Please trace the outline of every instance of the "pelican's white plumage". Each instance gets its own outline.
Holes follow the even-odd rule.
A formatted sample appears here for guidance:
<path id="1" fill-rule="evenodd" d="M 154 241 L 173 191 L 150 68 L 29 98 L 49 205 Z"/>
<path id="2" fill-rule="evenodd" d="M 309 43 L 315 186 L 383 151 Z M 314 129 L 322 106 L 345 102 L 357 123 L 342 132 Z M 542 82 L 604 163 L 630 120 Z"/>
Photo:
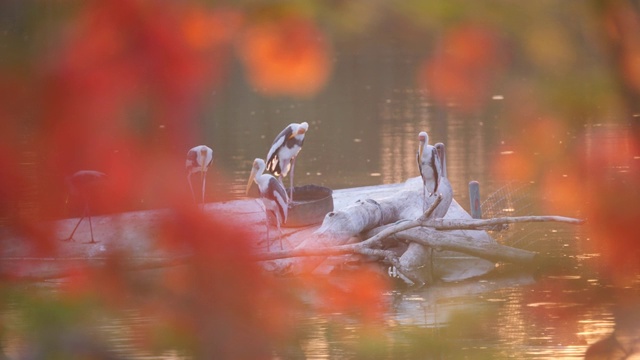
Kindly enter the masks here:
<path id="1" fill-rule="evenodd" d="M 195 147 L 194 147 L 188 151 L 186 162 L 187 178 L 194 201 L 195 203 L 196 201 L 191 179 L 192 174 L 200 172 L 202 183 L 202 189 L 201 193 L 202 197 L 202 204 L 204 204 L 205 196 L 205 192 L 206 174 L 212 163 L 213 157 L 213 150 L 205 145 L 200 145 Z"/>
<path id="2" fill-rule="evenodd" d="M 265 161 L 257 157 L 254 161 L 246 192 L 248 193 L 253 181 L 258 185 L 260 196 L 264 205 L 266 214 L 267 241 L 267 245 L 270 246 L 268 215 L 270 213 L 274 214 L 277 226 L 280 233 L 280 246 L 282 250 L 282 235 L 280 227 L 282 223 L 286 223 L 288 215 L 288 204 L 289 200 L 286 192 L 283 186 L 276 178 L 269 174 L 264 173 L 266 166 Z"/>
<path id="3" fill-rule="evenodd" d="M 305 136 L 309 126 L 306 121 L 301 123 L 291 123 L 276 136 L 267 155 L 266 169 L 281 180 L 281 177 L 286 177 L 291 170 L 290 183 L 290 195 L 289 200 L 292 200 L 293 188 L 293 181 L 295 161 L 296 157 L 300 151 L 304 142 Z"/>

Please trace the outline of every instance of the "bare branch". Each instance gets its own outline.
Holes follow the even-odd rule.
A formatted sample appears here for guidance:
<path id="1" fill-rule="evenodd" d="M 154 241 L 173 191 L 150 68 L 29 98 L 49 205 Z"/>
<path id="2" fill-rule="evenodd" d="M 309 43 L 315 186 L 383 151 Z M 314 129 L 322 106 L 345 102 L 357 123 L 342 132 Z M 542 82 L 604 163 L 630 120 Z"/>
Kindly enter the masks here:
<path id="1" fill-rule="evenodd" d="M 559 222 L 578 225 L 583 224 L 586 220 L 560 216 L 523 216 L 519 217 L 507 217 L 488 219 L 429 219 L 423 222 L 422 226 L 435 228 L 437 230 L 481 230 L 484 228 L 497 225 L 513 223 L 532 222 Z"/>
<path id="2" fill-rule="evenodd" d="M 495 262 L 506 262 L 526 265 L 535 263 L 539 257 L 537 253 L 495 243 L 475 243 L 473 237 L 453 234 L 449 234 L 428 228 L 419 228 L 395 234 L 398 239 L 414 242 L 440 250 L 447 250 L 462 253 Z"/>
<path id="3" fill-rule="evenodd" d="M 422 216 L 415 220 L 400 222 L 389 226 L 376 233 L 368 239 L 359 243 L 319 248 L 297 248 L 297 249 L 256 254 L 256 261 L 271 260 L 294 257 L 315 256 L 333 256 L 349 254 L 358 254 L 386 258 L 391 264 L 396 255 L 389 251 L 373 248 L 379 245 L 382 239 L 395 235 L 401 239 L 440 249 L 460 252 L 494 261 L 505 261 L 521 263 L 530 263 L 534 261 L 536 254 L 528 251 L 497 244 L 474 244 L 472 238 L 459 235 L 444 233 L 436 230 L 476 230 L 495 225 L 526 222 L 559 222 L 573 224 L 583 224 L 584 220 L 559 216 L 538 216 L 506 217 L 482 220 L 478 219 L 430 219 L 429 216 L 442 200 L 440 195 Z M 424 227 L 420 232 L 406 233 L 406 231 L 418 227 Z"/>

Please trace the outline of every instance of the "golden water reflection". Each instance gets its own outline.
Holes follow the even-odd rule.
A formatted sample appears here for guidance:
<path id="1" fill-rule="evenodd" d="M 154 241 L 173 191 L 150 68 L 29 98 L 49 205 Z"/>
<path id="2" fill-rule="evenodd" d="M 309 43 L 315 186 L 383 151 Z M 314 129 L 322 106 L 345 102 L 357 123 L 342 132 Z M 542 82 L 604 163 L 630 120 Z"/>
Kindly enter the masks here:
<path id="1" fill-rule="evenodd" d="M 384 318 L 376 327 L 374 334 L 383 334 L 381 339 L 375 335 L 372 339 L 367 325 L 358 321 L 349 313 L 292 313 L 304 332 L 286 346 L 274 349 L 273 359 L 303 358 L 310 359 L 349 359 L 374 351 L 382 359 L 409 359 L 419 355 L 452 358 L 517 358 L 522 359 L 583 358 L 588 347 L 608 336 L 616 329 L 628 337 L 640 335 L 640 321 L 630 328 L 617 326 L 614 314 L 618 309 L 613 297 L 608 301 L 596 298 L 599 294 L 608 292 L 609 286 L 592 283 L 589 279 L 570 272 L 562 274 L 545 275 L 538 279 L 527 273 L 506 273 L 482 280 L 474 280 L 457 283 L 436 284 L 427 288 L 400 292 L 394 291 L 385 294 L 389 306 Z M 139 347 L 145 341 L 134 331 L 158 320 L 133 308 L 102 319 L 96 333 L 108 342 L 110 351 L 122 357 L 134 359 L 189 359 L 186 355 L 170 349 L 153 352 Z M 5 331 L 0 347 L 7 358 L 21 358 L 30 351 L 27 333 L 16 331 L 24 321 L 16 310 L 8 309 L 1 314 Z M 638 299 L 638 289 L 629 288 L 625 294 Z M 560 295 L 552 289 L 573 289 Z M 371 339 L 377 344 L 372 348 Z"/>

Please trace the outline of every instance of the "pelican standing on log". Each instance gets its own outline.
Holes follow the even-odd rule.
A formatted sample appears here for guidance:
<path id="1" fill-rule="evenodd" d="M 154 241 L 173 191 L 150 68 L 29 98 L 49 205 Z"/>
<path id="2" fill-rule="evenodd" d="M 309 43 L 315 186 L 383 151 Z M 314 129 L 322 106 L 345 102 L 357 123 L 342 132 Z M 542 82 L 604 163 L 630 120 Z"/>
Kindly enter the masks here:
<path id="1" fill-rule="evenodd" d="M 288 196 L 282 184 L 276 178 L 269 174 L 264 173 L 266 166 L 263 159 L 255 158 L 247 186 L 246 193 L 248 194 L 253 180 L 258 185 L 260 196 L 263 202 L 265 209 L 265 221 L 267 232 L 267 248 L 270 249 L 269 226 L 269 213 L 274 214 L 279 234 L 280 247 L 282 250 L 282 232 L 280 227 L 281 223 L 286 223 L 288 214 Z"/>
<path id="2" fill-rule="evenodd" d="M 290 123 L 285 129 L 281 131 L 275 139 L 267 155 L 266 169 L 277 177 L 282 184 L 282 177 L 286 177 L 291 170 L 290 183 L 290 195 L 287 202 L 293 201 L 293 182 L 295 161 L 296 157 L 300 151 L 304 142 L 305 135 L 308 129 L 308 122 L 299 123 Z"/>
<path id="3" fill-rule="evenodd" d="M 81 170 L 66 178 L 66 183 L 69 189 L 70 195 L 81 198 L 84 206 L 82 215 L 72 231 L 68 238 L 62 240 L 65 241 L 73 241 L 73 237 L 78 227 L 84 218 L 88 217 L 89 221 L 91 237 L 90 243 L 95 243 L 93 235 L 91 217 L 89 203 L 89 189 L 107 178 L 106 174 L 98 171 L 90 170 Z"/>
<path id="4" fill-rule="evenodd" d="M 192 184 L 191 175 L 200 171 L 201 176 L 202 188 L 201 192 L 202 198 L 202 206 L 204 206 L 205 196 L 205 192 L 206 174 L 212 163 L 213 157 L 213 150 L 205 145 L 199 145 L 189 150 L 187 154 L 186 164 L 187 178 L 194 202 L 197 203 Z"/>
<path id="5" fill-rule="evenodd" d="M 431 196 L 436 195 L 436 194 L 440 180 L 440 176 L 442 176 L 442 165 L 436 147 L 428 144 L 428 136 L 426 132 L 423 131 L 418 134 L 419 146 L 417 156 L 417 161 L 419 169 L 423 182 L 423 196 L 426 204 L 427 193 Z"/>

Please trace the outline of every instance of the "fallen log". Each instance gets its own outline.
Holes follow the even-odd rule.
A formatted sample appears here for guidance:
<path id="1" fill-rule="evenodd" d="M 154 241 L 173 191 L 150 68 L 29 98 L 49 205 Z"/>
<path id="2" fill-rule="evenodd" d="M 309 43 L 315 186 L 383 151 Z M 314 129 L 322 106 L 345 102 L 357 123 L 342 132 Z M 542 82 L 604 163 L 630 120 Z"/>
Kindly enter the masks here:
<path id="1" fill-rule="evenodd" d="M 160 241 L 161 230 L 166 223 L 174 221 L 176 212 L 171 209 L 155 209 L 94 216 L 93 227 L 96 243 L 88 243 L 90 236 L 90 225 L 84 222 L 79 226 L 74 237 L 76 241 L 58 242 L 54 253 L 42 256 L 33 245 L 34 241 L 27 241 L 22 234 L 14 233 L 5 227 L 0 234 L 0 277 L 4 278 L 37 280 L 66 276 L 70 269 L 76 269 L 81 265 L 101 267 L 104 263 L 102 259 L 110 257 L 114 254 L 125 257 L 130 269 L 142 269 L 148 267 L 173 266 L 176 262 L 188 262 L 193 251 L 187 245 L 179 250 L 166 248 Z M 231 223 L 237 223 L 239 228 L 253 235 L 255 252 L 264 251 L 266 238 L 264 219 L 264 210 L 260 201 L 253 199 L 239 199 L 228 201 L 204 204 L 203 212 L 209 216 L 216 217 L 224 216 Z M 333 199 L 336 209 L 341 209 L 359 198 L 367 198 L 380 199 L 406 189 L 405 184 L 393 184 L 334 190 Z M 78 222 L 78 217 L 47 222 L 43 222 L 40 226 L 53 240 L 66 238 Z M 313 233 L 318 225 L 298 228 L 285 228 L 285 246 L 287 241 L 294 247 Z"/>
<path id="2" fill-rule="evenodd" d="M 285 274 L 313 271 L 328 257 L 354 254 L 377 258 L 394 267 L 402 277 L 414 284 L 421 285 L 438 279 L 448 281 L 459 280 L 484 274 L 494 268 L 496 262 L 506 262 L 524 265 L 533 265 L 540 259 L 537 253 L 498 244 L 484 229 L 506 224 L 525 222 L 559 222 L 571 224 L 582 224 L 582 220 L 559 216 L 540 216 L 508 217 L 492 219 L 474 219 L 451 198 L 452 192 L 447 180 L 445 188 L 447 196 L 431 197 L 429 210 L 415 219 L 410 221 L 405 217 L 416 213 L 422 205 L 420 190 L 411 188 L 379 201 L 362 200 L 340 211 L 328 214 L 321 227 L 295 249 L 259 254 L 258 260 L 282 260 L 270 269 Z M 383 239 L 388 240 L 386 245 L 402 242 L 408 243 L 408 247 L 401 255 L 383 246 Z M 456 264 L 452 267 L 451 263 L 442 259 L 455 259 Z M 445 204 L 448 208 L 444 219 L 442 215 Z M 462 262 L 461 253 L 467 257 Z"/>
<path id="3" fill-rule="evenodd" d="M 442 201 L 442 197 L 438 197 L 430 209 L 418 219 L 401 221 L 372 229 L 364 234 L 366 240 L 356 243 L 332 246 L 308 247 L 299 247 L 295 249 L 257 254 L 257 260 L 271 260 L 298 257 L 305 257 L 334 256 L 352 254 L 377 257 L 396 267 L 398 272 L 415 284 L 423 284 L 425 277 L 433 278 L 435 274 L 427 272 L 426 276 L 420 274 L 433 260 L 432 250 L 442 253 L 446 251 L 460 253 L 487 260 L 492 263 L 505 262 L 523 265 L 533 265 L 539 260 L 539 255 L 533 252 L 499 244 L 494 241 L 478 241 L 478 236 L 473 236 L 461 229 L 470 230 L 477 230 L 489 226 L 523 222 L 543 222 L 552 221 L 573 224 L 582 224 L 582 220 L 558 216 L 537 216 L 509 217 L 483 220 L 475 219 L 431 219 L 433 212 L 437 206 Z M 411 265 L 401 261 L 402 257 L 398 257 L 396 253 L 382 248 L 383 239 L 390 239 L 395 242 L 404 241 L 416 244 L 426 249 L 424 260 Z"/>
<path id="4" fill-rule="evenodd" d="M 22 257 L 18 258 L 2 258 L 1 260 L 3 267 L 0 272 L 6 279 L 19 279 L 25 281 L 40 281 L 57 278 L 64 274 L 76 273 L 79 269 L 104 267 L 106 264 L 113 263 L 113 259 L 109 257 L 85 257 L 73 258 L 59 257 L 53 258 Z M 122 259 L 122 263 L 123 269 L 130 271 L 147 270 L 173 267 L 187 264 L 192 260 L 192 255 L 179 255 L 172 257 L 127 257 Z"/>
<path id="5" fill-rule="evenodd" d="M 359 200 L 354 204 L 341 210 L 332 212 L 326 215 L 322 225 L 295 248 L 293 253 L 303 254 L 308 249 L 317 249 L 341 246 L 351 243 L 359 243 L 362 239 L 361 234 L 380 226 L 409 218 L 417 218 L 425 204 L 430 208 L 421 218 L 442 217 L 447 213 L 453 197 L 453 192 L 447 179 L 443 179 L 441 186 L 442 191 L 440 195 L 423 198 L 421 188 L 412 184 L 406 189 L 386 198 L 376 201 L 371 199 Z M 279 256 L 292 251 L 286 251 L 262 254 L 260 259 L 281 259 L 266 266 L 268 270 L 280 274 L 295 275 L 311 272 L 322 265 L 328 255 L 340 255 L 332 254 L 315 253 L 315 258 L 300 259 L 299 256 Z M 399 259 L 390 257 L 391 253 L 379 254 L 400 269 L 408 269 L 414 266 L 419 266 L 423 261 L 420 254 L 424 253 L 423 244 L 411 243 L 409 247 Z M 369 244 L 354 246 L 351 250 L 339 249 L 340 254 L 350 253 L 357 253 L 363 255 L 364 251 L 371 255 L 370 250 L 364 250 Z M 309 252 L 305 257 L 311 256 Z M 411 278 L 410 274 L 406 275 Z"/>
<path id="6" fill-rule="evenodd" d="M 255 253 L 268 270 L 291 275 L 312 272 L 326 272 L 350 260 L 367 261 L 372 259 L 405 271 L 418 283 L 433 280 L 456 281 L 485 274 L 493 269 L 497 260 L 525 264 L 534 260 L 536 254 L 511 250 L 497 245 L 484 229 L 504 223 L 527 221 L 560 221 L 575 224 L 580 220 L 560 217 L 539 217 L 475 220 L 452 198 L 447 210 L 443 204 L 446 199 L 440 198 L 440 203 L 432 208 L 437 197 L 429 197 L 430 213 L 418 227 L 405 229 L 406 223 L 423 217 L 422 179 L 415 177 L 405 183 L 339 190 L 334 191 L 335 212 L 328 214 L 321 227 L 285 228 L 285 244 L 291 244 L 284 252 L 262 253 L 266 236 L 263 210 L 255 200 L 240 200 L 206 204 L 204 212 L 212 216 L 223 213 L 230 219 L 241 219 L 243 228 L 255 235 Z M 159 227 L 174 217 L 172 210 L 150 210 L 94 217 L 94 231 L 98 242 L 93 244 L 82 242 L 89 239 L 89 226 L 80 226 L 76 235 L 80 240 L 76 242 L 60 242 L 54 260 L 35 256 L 27 241 L 7 233 L 0 238 L 0 273 L 11 277 L 37 279 L 63 276 L 80 261 L 99 266 L 112 253 L 124 254 L 133 269 L 170 266 L 189 261 L 191 254 L 189 248 L 169 251 L 157 243 Z M 48 224 L 53 231 L 52 236 L 59 238 L 66 237 L 78 219 L 65 219 Z M 399 262 L 409 247 L 424 250 L 426 257 L 413 268 Z M 375 240 L 367 241 L 387 227 L 400 226 Z M 391 249 L 390 244 L 400 244 Z"/>

